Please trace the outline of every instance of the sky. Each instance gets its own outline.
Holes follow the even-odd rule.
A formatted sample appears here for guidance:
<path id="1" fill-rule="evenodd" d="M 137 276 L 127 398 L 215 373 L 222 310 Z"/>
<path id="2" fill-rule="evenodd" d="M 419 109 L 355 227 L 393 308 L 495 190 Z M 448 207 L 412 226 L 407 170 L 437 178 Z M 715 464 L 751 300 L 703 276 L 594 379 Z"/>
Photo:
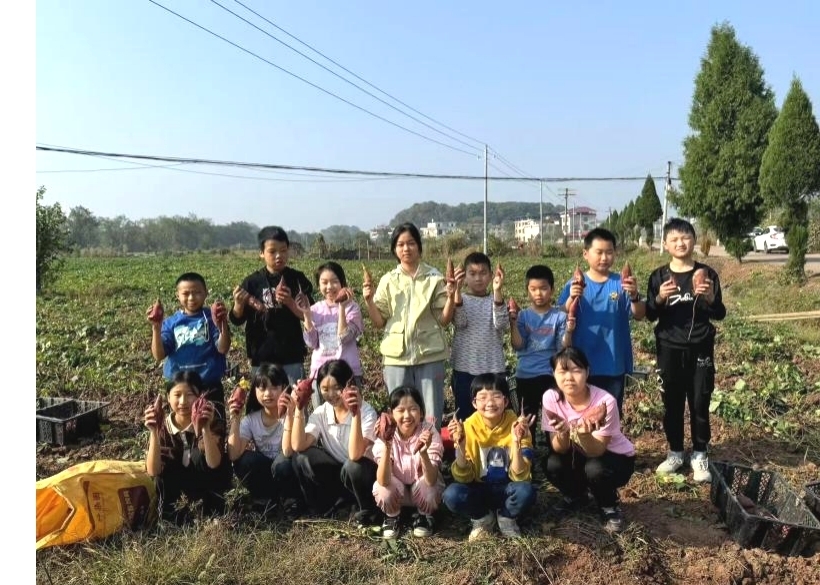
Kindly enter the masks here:
<path id="1" fill-rule="evenodd" d="M 540 177 L 658 177 L 657 188 L 662 198 L 667 161 L 681 165 L 695 78 L 714 25 L 726 21 L 758 56 L 779 108 L 795 74 L 818 109 L 820 75 L 816 38 L 820 38 L 820 4 L 811 0 L 779 2 L 745 1 L 665 3 L 637 1 L 581 3 L 533 2 L 345 2 L 241 0 L 244 5 L 419 113 L 413 112 L 335 65 L 231 0 L 155 0 L 267 61 L 263 61 L 145 0 L 84 0 L 77 2 L 39 0 L 36 5 L 36 143 L 96 151 L 376 171 L 484 176 L 483 143 L 490 147 L 489 174 Z M 65 211 L 81 205 L 100 217 L 148 218 L 192 214 L 219 224 L 240 221 L 314 232 L 334 224 L 355 225 L 365 230 L 385 223 L 413 203 L 432 200 L 452 204 L 485 201 L 484 181 L 356 178 L 289 172 L 255 171 L 231 167 L 133 162 L 37 151 L 35 187 L 46 186 L 45 203 L 59 202 Z M 601 218 L 639 196 L 644 179 L 629 181 L 544 183 L 543 202 L 564 205 L 564 189 L 571 189 L 570 205 L 593 207 Z M 539 202 L 539 183 L 489 182 L 487 200 Z M 390 108 L 264 34 L 269 33 L 394 106 Z M 355 107 L 289 75 L 282 68 L 362 108 Z M 220 7 L 216 1 L 266 32 L 262 32 Z"/>

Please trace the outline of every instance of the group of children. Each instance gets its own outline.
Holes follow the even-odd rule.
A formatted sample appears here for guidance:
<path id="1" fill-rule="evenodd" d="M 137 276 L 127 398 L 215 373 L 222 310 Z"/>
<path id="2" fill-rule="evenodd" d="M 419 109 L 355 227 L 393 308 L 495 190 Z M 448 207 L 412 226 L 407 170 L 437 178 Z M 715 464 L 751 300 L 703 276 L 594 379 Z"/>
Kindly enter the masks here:
<path id="1" fill-rule="evenodd" d="M 153 357 L 164 359 L 170 411 L 166 416 L 158 402 L 145 408 L 145 424 L 150 430 L 147 470 L 158 482 L 165 517 L 178 517 L 180 493 L 217 512 L 232 470 L 255 498 L 279 500 L 287 514 L 332 514 L 338 507 L 353 504 L 357 525 L 379 526 L 385 538 L 394 538 L 407 526 L 419 538 L 433 533 L 435 512 L 441 505 L 471 520 L 471 541 L 497 529 L 508 538 L 521 534 L 516 519 L 536 501 L 536 490 L 531 483 L 538 421 L 548 444 L 541 460 L 546 476 L 563 496 L 554 511 L 560 515 L 581 509 L 592 495 L 609 532 L 624 529 L 617 494 L 634 473 L 635 449 L 620 429 L 626 375 L 632 373 L 630 318 L 654 320 L 665 413 L 663 423 L 670 451 L 656 471 L 670 474 L 684 466 L 684 407 L 689 401 L 694 481 L 708 481 L 709 397 L 714 385 L 714 324 L 725 316 L 717 273 L 694 259 L 695 230 L 688 222 L 674 218 L 663 227 L 663 244 L 672 260 L 652 272 L 644 299 L 633 276 L 612 272 L 617 241 L 609 231 L 597 227 L 585 237 L 583 255 L 589 270 L 566 281 L 553 304 L 554 275 L 547 265 L 534 265 L 524 275 L 529 305 L 523 309 L 503 298 L 504 270 L 476 251 L 445 274 L 423 262 L 419 229 L 409 222 L 395 228 L 390 244 L 399 264 L 376 283 L 366 273 L 361 293 L 373 326 L 384 331 L 381 347 L 389 408 L 382 415 L 362 399 L 362 369 L 356 341 L 364 329 L 362 314 L 340 264 L 322 263 L 315 276 L 321 300 L 314 302 L 314 287 L 304 274 L 287 266 L 289 243 L 285 230 L 268 226 L 259 233 L 260 255 L 266 265 L 235 287 L 231 312 L 203 306 L 208 291 L 200 274 L 186 273 L 176 281 L 181 310 L 164 321 L 150 308 Z M 251 371 L 251 392 L 227 400 L 228 417 L 219 417 L 225 354 L 231 342 L 227 321 L 244 326 Z M 503 343 L 508 329 L 517 356 L 516 381 L 520 413 L 512 411 Z M 443 415 L 445 363 L 449 358 L 456 412 L 445 426 Z M 441 469 L 446 447 L 442 436 L 453 445 L 450 486 L 445 484 Z M 445 328 L 453 324 L 452 348 L 447 348 Z M 313 351 L 307 377 L 303 365 L 308 348 Z"/>

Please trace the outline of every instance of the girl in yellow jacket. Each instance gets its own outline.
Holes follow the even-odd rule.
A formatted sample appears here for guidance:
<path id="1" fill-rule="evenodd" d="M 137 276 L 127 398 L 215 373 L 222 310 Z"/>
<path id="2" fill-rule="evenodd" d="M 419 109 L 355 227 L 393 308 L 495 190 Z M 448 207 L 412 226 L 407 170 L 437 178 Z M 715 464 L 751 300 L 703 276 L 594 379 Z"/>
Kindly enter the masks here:
<path id="1" fill-rule="evenodd" d="M 418 227 L 408 222 L 395 227 L 391 239 L 391 248 L 399 263 L 395 269 L 382 276 L 376 288 L 366 280 L 363 285 L 363 296 L 371 320 L 378 330 L 385 329 L 380 348 L 383 358 L 385 384 L 388 392 L 405 385 L 417 387 L 422 395 L 426 411 L 440 421 L 443 413 L 445 362 L 449 354 L 443 330 L 452 320 L 455 309 L 455 281 L 447 282 L 438 270 L 422 261 L 422 242 Z"/>

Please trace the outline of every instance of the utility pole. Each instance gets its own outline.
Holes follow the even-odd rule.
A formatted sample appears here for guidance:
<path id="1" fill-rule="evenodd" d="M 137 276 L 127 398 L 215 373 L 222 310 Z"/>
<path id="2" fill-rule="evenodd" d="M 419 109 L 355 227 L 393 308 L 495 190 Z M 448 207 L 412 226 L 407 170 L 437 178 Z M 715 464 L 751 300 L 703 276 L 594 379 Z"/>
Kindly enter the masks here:
<path id="1" fill-rule="evenodd" d="M 488 247 L 488 148 L 485 143 L 484 152 L 484 200 L 483 233 L 483 252 L 486 256 Z"/>
<path id="2" fill-rule="evenodd" d="M 671 168 L 672 162 L 668 160 L 667 165 L 666 182 L 664 191 L 665 193 L 663 211 L 662 230 L 664 225 L 665 225 L 667 221 L 668 207 L 668 202 L 669 194 L 671 190 Z M 662 243 L 660 246 L 659 254 L 663 256 L 664 249 Z M 663 232 L 661 232 L 661 239 L 663 236 Z"/>
<path id="3" fill-rule="evenodd" d="M 568 247 L 568 231 L 570 227 L 570 217 L 568 211 L 568 200 L 569 196 L 574 195 L 574 193 L 570 193 L 570 189 L 565 187 L 565 210 L 563 226 L 564 238 L 564 248 Z"/>
<path id="4" fill-rule="evenodd" d="M 542 254 L 543 252 L 544 246 L 543 233 L 544 235 L 543 214 L 543 181 L 539 181 L 539 224 L 540 244 Z"/>

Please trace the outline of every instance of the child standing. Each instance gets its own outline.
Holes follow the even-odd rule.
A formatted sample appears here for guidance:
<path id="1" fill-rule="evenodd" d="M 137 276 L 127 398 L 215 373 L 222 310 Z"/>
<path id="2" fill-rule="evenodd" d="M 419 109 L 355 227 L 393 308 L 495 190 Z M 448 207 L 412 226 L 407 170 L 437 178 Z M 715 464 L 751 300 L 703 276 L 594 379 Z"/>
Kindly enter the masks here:
<path id="1" fill-rule="evenodd" d="M 372 447 L 375 439 L 376 412 L 371 405 L 363 401 L 359 388 L 347 386 L 353 378 L 352 368 L 343 360 L 330 360 L 318 369 L 317 378 L 324 402 L 310 414 L 306 424 L 304 409 L 290 408 L 285 423 L 285 432 L 291 432 L 291 446 L 295 452 L 294 469 L 306 503 L 318 513 L 331 512 L 340 501 L 355 500 L 359 508 L 354 517 L 359 527 L 379 527 L 382 521 L 372 493 L 373 485 L 376 479 L 376 464 L 373 459 Z M 291 401 L 296 401 L 295 391 L 291 396 Z"/>
<path id="2" fill-rule="evenodd" d="M 171 383 L 177 373 L 183 371 L 196 372 L 200 377 L 200 390 L 208 393 L 208 397 L 217 406 L 217 416 L 224 420 L 224 389 L 221 380 L 227 369 L 226 355 L 231 346 L 231 335 L 227 319 L 223 318 L 217 322 L 209 307 L 204 306 L 208 293 L 204 277 L 194 272 L 188 272 L 179 276 L 175 284 L 177 297 L 181 309 L 163 321 L 160 303 L 158 313 L 153 306 L 147 310 L 147 316 L 152 328 L 151 350 L 154 358 L 158 361 L 165 359 L 163 374 L 167 384 Z"/>
<path id="3" fill-rule="evenodd" d="M 535 502 L 536 492 L 531 483 L 532 441 L 529 429 L 533 418 L 519 417 L 509 408 L 509 388 L 505 376 L 490 373 L 476 376 L 471 387 L 475 412 L 463 422 L 453 418 L 448 425 L 448 430 L 456 445 L 456 458 L 451 468 L 454 483 L 450 484 L 443 493 L 443 502 L 453 513 L 469 517 L 473 526 L 467 540 L 471 541 L 490 535 L 497 520 L 499 531 L 506 537 L 519 537 L 520 531 L 516 519 Z"/>
<path id="4" fill-rule="evenodd" d="M 472 252 L 464 259 L 464 267 L 455 268 L 455 300 L 454 329 L 451 354 L 452 384 L 456 407 L 465 419 L 475 411 L 472 405 L 471 382 L 476 375 L 487 372 L 505 374 L 504 334 L 510 327 L 508 310 L 502 295 L 504 272 L 499 266 L 493 276 L 490 259 L 482 252 Z M 467 293 L 461 294 L 462 283 L 466 283 Z M 492 294 L 487 293 L 492 280 Z"/>
<path id="5" fill-rule="evenodd" d="M 191 508 L 179 509 L 177 503 L 183 495 L 190 503 L 200 503 L 203 514 L 224 513 L 224 494 L 231 486 L 230 466 L 223 455 L 224 443 L 224 423 L 215 420 L 215 408 L 212 402 L 206 401 L 200 409 L 194 405 L 201 394 L 202 382 L 198 374 L 188 369 L 174 373 L 167 395 L 170 413 L 165 417 L 160 399 L 145 408 L 144 423 L 149 430 L 149 441 L 146 459 L 146 472 L 156 479 L 162 517 L 180 524 L 191 517 Z"/>
<path id="6" fill-rule="evenodd" d="M 291 400 L 283 393 L 288 384 L 288 379 L 283 369 L 277 365 L 262 364 L 253 377 L 245 406 L 245 417 L 241 416 L 242 406 L 241 401 L 237 400 L 229 403 L 231 418 L 227 442 L 229 459 L 233 462 L 234 473 L 249 491 L 253 499 L 271 501 L 283 500 L 285 509 L 294 512 L 299 508 L 300 495 L 290 459 L 285 453 L 289 448 L 290 436 L 284 437 L 284 417 L 279 416 L 279 405 L 290 406 Z M 247 450 L 252 441 L 255 449 Z"/>
<path id="7" fill-rule="evenodd" d="M 663 474 L 674 473 L 684 464 L 684 406 L 688 401 L 692 446 L 691 465 L 695 482 L 711 482 L 707 453 L 710 436 L 709 406 L 715 378 L 714 349 L 716 329 L 710 320 L 722 320 L 726 314 L 718 274 L 710 267 L 694 260 L 693 255 L 696 238 L 694 227 L 683 219 L 673 218 L 663 227 L 663 246 L 672 258 L 669 263 L 654 270 L 650 276 L 648 285 L 647 318 L 651 321 L 658 320 L 655 329 L 657 353 L 657 367 L 660 371 L 663 389 L 664 414 L 663 425 L 669 447 L 667 459 L 658 466 L 657 472 Z"/>
<path id="8" fill-rule="evenodd" d="M 318 385 L 315 381 L 317 372 L 323 364 L 332 359 L 344 359 L 353 370 L 357 388 L 362 386 L 363 375 L 357 342 L 364 330 L 362 314 L 359 306 L 353 297 L 352 289 L 348 288 L 344 269 L 337 263 L 332 261 L 323 264 L 316 270 L 316 284 L 324 299 L 317 302 L 304 312 L 304 342 L 313 350 L 310 367 L 310 378 L 314 380 L 313 407 L 318 407 L 321 401 Z"/>
<path id="9" fill-rule="evenodd" d="M 636 320 L 642 320 L 646 311 L 646 304 L 639 293 L 636 280 L 632 277 L 622 281 L 619 273 L 609 272 L 615 260 L 616 248 L 616 239 L 613 233 L 603 228 L 595 228 L 585 236 L 583 257 L 589 268 L 583 276 L 583 284 L 567 281 L 557 300 L 569 310 L 572 299 L 579 298 L 576 327 L 573 336 L 573 345 L 583 351 L 591 359 L 590 383 L 611 393 L 616 399 L 620 414 L 622 412 L 626 374 L 631 373 L 633 368 L 633 358 L 630 325 L 630 316 Z"/>
<path id="10" fill-rule="evenodd" d="M 552 299 L 554 284 L 554 275 L 550 268 L 544 265 L 535 265 L 526 270 L 525 279 L 530 306 L 516 315 L 511 314 L 510 318 L 513 324 L 511 338 L 512 346 L 517 352 L 516 382 L 519 399 L 523 400 L 524 414 L 535 418 L 540 412 L 540 402 L 546 389 L 554 387 L 555 383 L 551 359 L 557 352 L 571 343 L 575 322 L 574 318 L 570 319 L 565 311 L 553 306 Z M 535 421 L 530 432 L 535 437 Z"/>
<path id="11" fill-rule="evenodd" d="M 618 488 L 626 485 L 634 472 L 635 460 L 635 448 L 621 431 L 616 400 L 608 393 L 588 383 L 590 365 L 582 350 L 568 346 L 552 358 L 557 387 L 547 391 L 543 397 L 542 429 L 550 435 L 551 451 L 546 464 L 547 479 L 563 494 L 564 500 L 555 508 L 558 513 L 566 513 L 580 509 L 587 503 L 587 488 L 592 493 L 605 521 L 605 530 L 620 533 L 624 528 L 624 520 L 618 505 Z"/>
<path id="12" fill-rule="evenodd" d="M 391 416 L 395 424 L 391 431 L 377 431 L 377 439 L 372 450 L 377 464 L 376 481 L 373 486 L 373 493 L 376 503 L 386 516 L 381 530 L 383 538 L 395 538 L 399 537 L 402 506 L 412 506 L 418 509 L 413 515 L 412 530 L 415 537 L 427 537 L 433 533 L 434 525 L 433 516 L 440 504 L 445 485 L 440 470 L 443 447 L 442 440 L 434 425 L 426 421 L 423 401 L 418 390 L 409 386 L 402 386 L 392 391 L 389 398 L 389 410 L 386 416 Z"/>
<path id="13" fill-rule="evenodd" d="M 258 238 L 260 257 L 266 265 L 245 278 L 241 285 L 233 290 L 234 303 L 230 313 L 230 322 L 238 326 L 245 325 L 246 350 L 251 367 L 251 376 L 262 363 L 275 363 L 282 365 L 292 385 L 304 377 L 304 362 L 307 349 L 303 339 L 301 322 L 304 311 L 297 305 L 296 298 L 303 294 L 308 300 L 308 306 L 312 303 L 313 286 L 303 273 L 288 266 L 289 238 L 285 230 L 278 226 L 268 226 L 259 231 Z"/>

